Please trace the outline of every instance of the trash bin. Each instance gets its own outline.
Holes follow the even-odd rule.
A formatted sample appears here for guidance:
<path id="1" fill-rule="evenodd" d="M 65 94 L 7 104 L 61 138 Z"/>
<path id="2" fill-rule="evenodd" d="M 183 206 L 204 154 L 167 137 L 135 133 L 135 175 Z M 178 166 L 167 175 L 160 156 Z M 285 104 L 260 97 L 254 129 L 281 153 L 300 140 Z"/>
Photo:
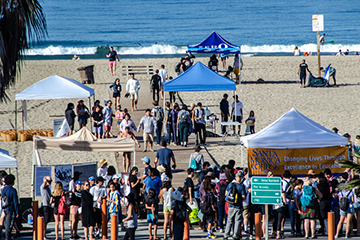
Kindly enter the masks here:
<path id="1" fill-rule="evenodd" d="M 93 69 L 94 65 L 90 65 L 86 66 L 77 68 L 78 72 L 79 71 L 82 82 L 84 84 L 88 83 L 89 84 L 94 84 L 94 82 Z"/>

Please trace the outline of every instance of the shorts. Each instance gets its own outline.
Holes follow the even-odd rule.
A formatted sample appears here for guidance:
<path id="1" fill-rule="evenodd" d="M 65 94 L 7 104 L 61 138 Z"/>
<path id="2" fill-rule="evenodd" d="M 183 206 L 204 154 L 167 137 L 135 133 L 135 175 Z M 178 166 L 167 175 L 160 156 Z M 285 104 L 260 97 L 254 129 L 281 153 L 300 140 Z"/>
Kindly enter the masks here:
<path id="1" fill-rule="evenodd" d="M 243 219 L 249 219 L 249 206 L 243 206 L 243 214 L 242 212 L 243 215 Z"/>
<path id="2" fill-rule="evenodd" d="M 163 89 L 164 85 L 162 81 L 160 81 L 159 84 L 159 89 Z"/>
<path id="3" fill-rule="evenodd" d="M 346 211 L 344 211 L 340 209 L 340 215 L 343 216 L 348 215 L 346 214 L 351 214 L 353 215 L 355 213 L 354 206 L 353 204 L 350 204 L 348 210 Z"/>
<path id="4" fill-rule="evenodd" d="M 215 223 L 215 212 L 211 212 L 210 214 L 206 214 L 205 217 L 207 222 L 212 224 Z"/>
<path id="5" fill-rule="evenodd" d="M 87 120 L 85 115 L 83 114 L 79 114 L 78 117 L 78 122 L 81 123 L 87 123 Z"/>
<path id="6" fill-rule="evenodd" d="M 134 93 L 130 93 L 130 99 L 134 99 L 137 100 L 138 98 L 138 92 L 132 92 Z"/>
<path id="7" fill-rule="evenodd" d="M 96 223 L 101 226 L 102 222 L 102 210 L 98 208 L 95 208 L 95 223 Z"/>
<path id="8" fill-rule="evenodd" d="M 49 206 L 43 206 L 43 207 L 44 223 L 46 224 L 50 222 L 51 218 L 51 207 Z"/>
<path id="9" fill-rule="evenodd" d="M 116 60 L 114 61 L 109 61 L 109 66 L 110 68 L 114 66 L 116 66 Z"/>
<path id="10" fill-rule="evenodd" d="M 95 131 L 95 133 L 101 133 L 102 129 L 102 127 L 100 126 L 98 127 L 94 127 Z"/>
<path id="11" fill-rule="evenodd" d="M 360 202 L 355 202 L 354 205 L 354 210 L 355 212 L 360 211 Z"/>
<path id="12" fill-rule="evenodd" d="M 109 125 L 105 124 L 104 129 L 110 131 L 111 129 L 111 125 Z"/>
<path id="13" fill-rule="evenodd" d="M 144 142 L 149 141 L 151 144 L 153 141 L 154 133 L 145 133 L 144 132 L 143 137 Z"/>
<path id="14" fill-rule="evenodd" d="M 115 93 L 114 91 L 113 94 L 113 98 L 121 97 L 120 96 L 120 92 Z"/>
<path id="15" fill-rule="evenodd" d="M 221 61 L 226 61 L 226 57 L 224 58 L 221 57 Z"/>
<path id="16" fill-rule="evenodd" d="M 171 207 L 168 206 L 163 208 L 163 212 L 164 214 L 168 214 L 171 213 Z"/>
<path id="17" fill-rule="evenodd" d="M 78 210 L 80 207 L 81 206 L 71 205 L 70 208 L 70 214 L 73 215 L 79 214 L 78 211 Z"/>
<path id="18" fill-rule="evenodd" d="M 154 214 L 147 214 L 147 223 L 156 224 L 158 223 L 158 218 L 156 215 L 154 220 L 153 215 Z"/>
<path id="19" fill-rule="evenodd" d="M 233 71 L 235 75 L 239 75 L 239 68 L 234 68 Z"/>
<path id="20" fill-rule="evenodd" d="M 242 123 L 241 116 L 235 116 L 237 117 L 233 116 L 233 122 L 237 122 Z"/>
<path id="21" fill-rule="evenodd" d="M 122 121 L 117 121 L 117 126 L 120 126 L 121 122 Z"/>

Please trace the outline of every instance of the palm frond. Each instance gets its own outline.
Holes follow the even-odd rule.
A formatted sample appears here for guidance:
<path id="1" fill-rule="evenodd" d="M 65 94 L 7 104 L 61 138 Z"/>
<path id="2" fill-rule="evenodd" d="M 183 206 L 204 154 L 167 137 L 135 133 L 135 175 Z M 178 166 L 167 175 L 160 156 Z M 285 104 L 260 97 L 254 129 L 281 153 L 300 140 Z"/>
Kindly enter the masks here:
<path id="1" fill-rule="evenodd" d="M 343 168 L 348 168 L 352 170 L 357 173 L 360 173 L 360 165 L 347 160 L 343 160 L 339 162 L 338 162 L 341 166 Z"/>
<path id="2" fill-rule="evenodd" d="M 348 182 L 342 187 L 339 189 L 344 190 L 354 190 L 359 188 L 360 186 L 360 179 L 356 179 L 352 180 Z"/>

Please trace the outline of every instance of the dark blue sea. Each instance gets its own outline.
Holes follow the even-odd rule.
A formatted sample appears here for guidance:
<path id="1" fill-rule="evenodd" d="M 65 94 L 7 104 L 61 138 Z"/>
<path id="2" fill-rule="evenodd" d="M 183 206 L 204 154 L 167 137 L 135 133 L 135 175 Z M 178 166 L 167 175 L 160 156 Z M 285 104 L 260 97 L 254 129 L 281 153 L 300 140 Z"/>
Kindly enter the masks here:
<path id="1" fill-rule="evenodd" d="M 201 42 L 214 30 L 231 43 L 241 46 L 242 55 L 291 55 L 295 46 L 299 46 L 301 51 L 316 51 L 316 33 L 312 31 L 312 14 L 324 14 L 326 40 L 334 40 L 334 44 L 325 44 L 320 48 L 323 53 L 334 54 L 340 49 L 344 50 L 349 49 L 351 54 L 360 50 L 360 3 L 356 0 L 305 0 L 301 1 L 283 0 L 169 0 L 81 0 L 43 0 L 42 5 L 46 15 L 48 34 L 48 38 L 39 44 L 31 46 L 26 52 L 27 59 L 69 59 L 72 55 L 76 54 L 83 58 L 104 58 L 111 44 L 122 58 L 136 58 L 169 57 L 179 56 L 185 53 L 187 45 L 193 45 Z"/>

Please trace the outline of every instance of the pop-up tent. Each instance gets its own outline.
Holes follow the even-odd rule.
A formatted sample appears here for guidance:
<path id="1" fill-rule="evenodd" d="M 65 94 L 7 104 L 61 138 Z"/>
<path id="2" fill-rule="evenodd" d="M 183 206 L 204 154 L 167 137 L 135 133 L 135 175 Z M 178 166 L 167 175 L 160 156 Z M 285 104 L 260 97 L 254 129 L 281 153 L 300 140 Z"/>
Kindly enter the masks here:
<path id="1" fill-rule="evenodd" d="M 135 166 L 135 141 L 131 138 L 119 138 L 101 139 L 97 139 L 86 127 L 82 127 L 79 131 L 72 135 L 67 137 L 48 137 L 34 136 L 33 141 L 34 144 L 33 149 L 33 186 L 35 186 L 34 178 L 35 166 L 41 166 L 41 161 L 38 149 L 48 150 L 71 151 L 85 151 L 108 152 L 134 152 L 133 162 Z M 34 188 L 33 191 L 34 194 Z"/>
<path id="2" fill-rule="evenodd" d="M 324 169 L 329 168 L 335 173 L 341 172 L 341 166 L 334 161 L 347 159 L 347 149 L 348 139 L 327 129 L 308 118 L 293 108 L 277 120 L 262 130 L 255 134 L 241 137 L 241 141 L 247 149 L 247 157 L 250 175 L 266 175 L 269 170 L 276 175 L 281 175 L 286 170 L 290 170 L 293 175 L 303 176 L 311 169 L 317 172 L 324 171 Z"/>
<path id="3" fill-rule="evenodd" d="M 15 168 L 16 170 L 16 175 L 17 185 L 18 193 L 20 196 L 19 187 L 19 182 L 18 171 L 17 160 L 14 158 L 10 156 L 9 157 L 8 151 L 1 149 L 0 150 L 0 168 L 11 169 L 11 168 Z"/>

